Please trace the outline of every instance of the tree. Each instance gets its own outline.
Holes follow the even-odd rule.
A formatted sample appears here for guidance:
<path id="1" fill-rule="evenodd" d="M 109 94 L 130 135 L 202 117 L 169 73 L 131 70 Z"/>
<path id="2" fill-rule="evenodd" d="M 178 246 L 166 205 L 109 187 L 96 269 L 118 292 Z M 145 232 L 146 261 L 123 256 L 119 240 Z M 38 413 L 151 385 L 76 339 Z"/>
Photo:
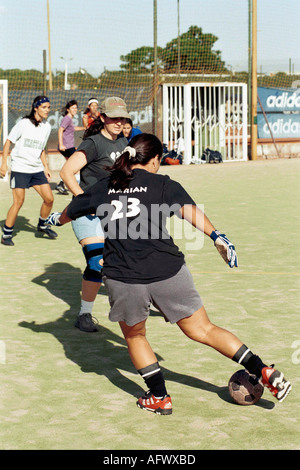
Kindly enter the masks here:
<path id="1" fill-rule="evenodd" d="M 128 55 L 122 55 L 119 59 L 125 63 L 120 65 L 120 68 L 125 71 L 132 72 L 136 72 L 140 73 L 152 71 L 154 64 L 154 47 L 144 46 L 131 51 Z M 158 47 L 157 50 L 158 55 L 158 59 L 161 57 L 162 48 Z"/>
<path id="2" fill-rule="evenodd" d="M 213 48 L 214 44 L 218 39 L 215 35 L 208 33 L 203 33 L 202 28 L 195 26 L 191 26 L 187 32 L 182 34 L 179 38 L 180 54 L 180 72 L 206 72 L 210 73 L 226 71 L 225 64 L 221 59 L 221 52 L 218 50 L 214 51 Z M 175 71 L 178 66 L 178 38 L 175 38 L 165 46 L 163 57 L 164 67 L 164 71 L 168 72 Z"/>
<path id="3" fill-rule="evenodd" d="M 12 69 L 4 70 L 0 69 L 0 75 L 1 79 L 7 79 L 9 83 L 9 89 L 43 89 L 43 73 L 33 69 L 29 70 Z"/>
<path id="4" fill-rule="evenodd" d="M 219 50 L 213 51 L 213 47 L 218 38 L 214 35 L 210 33 L 206 34 L 202 32 L 202 28 L 195 26 L 191 26 L 188 31 L 177 38 L 168 43 L 165 48 L 157 47 L 158 66 L 161 71 L 166 72 L 176 72 L 178 68 L 178 41 L 180 48 L 180 72 L 197 72 L 201 73 L 205 72 L 212 73 L 226 71 L 225 64 L 221 59 L 221 53 Z M 136 72 L 140 73 L 152 71 L 154 67 L 154 48 L 149 46 L 144 46 L 130 52 L 129 54 L 119 57 L 124 63 L 120 65 L 121 69 L 130 72 Z"/>

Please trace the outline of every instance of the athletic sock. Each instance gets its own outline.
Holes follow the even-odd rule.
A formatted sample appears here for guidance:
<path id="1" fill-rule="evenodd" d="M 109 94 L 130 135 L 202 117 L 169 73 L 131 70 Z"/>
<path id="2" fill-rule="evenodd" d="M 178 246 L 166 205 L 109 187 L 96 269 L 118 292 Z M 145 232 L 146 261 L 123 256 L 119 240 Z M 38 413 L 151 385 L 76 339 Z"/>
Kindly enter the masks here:
<path id="1" fill-rule="evenodd" d="M 12 238 L 13 230 L 14 226 L 10 227 L 9 227 L 5 224 L 3 227 L 3 238 Z"/>
<path id="2" fill-rule="evenodd" d="M 167 391 L 165 385 L 164 377 L 160 369 L 158 362 L 150 365 L 144 368 L 138 370 L 138 372 L 143 378 L 147 386 L 152 394 L 157 398 L 162 399 L 167 395 Z"/>
<path id="3" fill-rule="evenodd" d="M 90 302 L 89 301 L 81 300 L 81 307 L 79 313 L 79 315 L 86 313 L 92 313 L 93 305 L 94 305 L 94 301 Z"/>
<path id="4" fill-rule="evenodd" d="M 267 366 L 262 362 L 262 361 L 259 356 L 253 354 L 250 350 L 246 345 L 242 345 L 239 349 L 235 354 L 232 359 L 234 361 L 242 365 L 247 369 L 250 374 L 253 374 L 260 378 L 262 374 L 261 373 L 262 369 Z"/>
<path id="5" fill-rule="evenodd" d="M 40 216 L 39 218 L 38 225 L 39 228 L 45 229 L 47 228 L 47 224 L 46 226 L 45 223 L 47 219 L 45 219 Z"/>

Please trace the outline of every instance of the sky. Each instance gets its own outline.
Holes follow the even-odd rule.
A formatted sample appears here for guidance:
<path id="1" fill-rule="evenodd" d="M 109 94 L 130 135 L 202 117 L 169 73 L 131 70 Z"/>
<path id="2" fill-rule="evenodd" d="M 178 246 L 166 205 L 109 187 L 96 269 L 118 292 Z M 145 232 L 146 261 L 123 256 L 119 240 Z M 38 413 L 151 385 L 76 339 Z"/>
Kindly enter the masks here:
<path id="1" fill-rule="evenodd" d="M 50 43 L 51 47 L 51 71 L 64 70 L 67 63 L 68 72 L 75 72 L 81 68 L 98 77 L 105 69 L 118 70 L 121 62 L 120 57 L 141 46 L 153 46 L 153 0 L 58 0 L 49 0 Z M 179 6 L 179 30 L 181 35 L 192 25 L 200 26 L 205 33 L 212 33 L 219 38 L 213 48 L 221 51 L 221 55 L 227 66 L 237 71 L 247 70 L 248 54 L 248 0 L 157 0 L 157 29 L 158 45 L 163 47 L 178 35 L 178 4 Z M 42 71 L 42 51 L 46 49 L 49 60 L 48 48 L 47 0 L 0 0 L 0 69 L 36 69 Z M 267 73 L 279 71 L 288 72 L 290 59 L 295 72 L 300 72 L 300 0 L 257 0 L 258 8 L 258 30 L 257 34 L 258 54 L 258 70 Z"/>

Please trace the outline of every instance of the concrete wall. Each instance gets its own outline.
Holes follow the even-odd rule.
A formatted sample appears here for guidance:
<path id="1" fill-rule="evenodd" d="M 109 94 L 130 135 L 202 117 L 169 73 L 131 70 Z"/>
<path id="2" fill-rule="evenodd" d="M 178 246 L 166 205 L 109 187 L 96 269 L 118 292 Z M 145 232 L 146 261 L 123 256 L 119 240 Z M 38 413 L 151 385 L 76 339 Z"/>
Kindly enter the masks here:
<path id="1" fill-rule="evenodd" d="M 49 169 L 52 171 L 60 171 L 60 170 L 66 161 L 64 157 L 59 153 L 54 153 L 50 152 L 52 153 L 48 153 L 48 161 Z"/>
<path id="2" fill-rule="evenodd" d="M 300 158 L 300 142 L 275 142 L 276 146 L 272 143 L 268 142 L 268 143 L 258 141 L 257 150 L 257 157 L 260 158 Z"/>

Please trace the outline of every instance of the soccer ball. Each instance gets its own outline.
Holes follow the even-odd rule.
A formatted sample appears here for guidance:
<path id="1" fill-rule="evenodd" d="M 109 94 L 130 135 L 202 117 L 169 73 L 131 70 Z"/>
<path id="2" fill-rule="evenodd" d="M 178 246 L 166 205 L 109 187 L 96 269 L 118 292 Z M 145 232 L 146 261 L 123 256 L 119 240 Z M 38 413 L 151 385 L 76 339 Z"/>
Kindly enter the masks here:
<path id="1" fill-rule="evenodd" d="M 228 385 L 230 395 L 237 404 L 242 405 L 253 405 L 260 399 L 263 394 L 264 388 L 255 375 L 249 373 L 247 370 L 243 369 L 238 371 L 233 374 L 229 380 Z"/>

